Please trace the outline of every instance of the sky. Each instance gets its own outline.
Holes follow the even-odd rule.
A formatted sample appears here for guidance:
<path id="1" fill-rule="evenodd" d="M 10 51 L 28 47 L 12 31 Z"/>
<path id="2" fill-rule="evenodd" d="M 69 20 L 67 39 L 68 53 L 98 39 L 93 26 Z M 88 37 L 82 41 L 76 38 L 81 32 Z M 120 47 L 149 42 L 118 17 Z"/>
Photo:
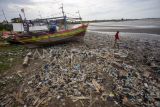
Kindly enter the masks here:
<path id="1" fill-rule="evenodd" d="M 80 11 L 81 16 L 84 20 L 113 19 L 118 19 L 125 18 L 123 19 L 146 18 L 160 18 L 160 0 L 0 0 L 0 21 L 4 20 L 4 15 L 3 17 L 2 9 L 3 9 L 7 18 L 8 21 L 12 18 L 19 17 L 19 13 L 21 13 L 22 15 L 21 9 L 24 8 L 26 17 L 28 19 L 42 18 L 53 17 L 62 16 L 61 10 L 60 8 L 63 2 L 65 14 L 69 17 L 78 17 L 77 11 Z"/>

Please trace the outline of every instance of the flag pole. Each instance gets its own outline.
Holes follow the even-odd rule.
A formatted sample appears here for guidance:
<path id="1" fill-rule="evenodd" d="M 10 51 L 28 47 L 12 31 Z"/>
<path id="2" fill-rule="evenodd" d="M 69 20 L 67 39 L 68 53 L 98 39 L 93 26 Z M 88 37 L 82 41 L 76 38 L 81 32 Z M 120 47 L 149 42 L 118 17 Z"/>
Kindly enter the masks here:
<path id="1" fill-rule="evenodd" d="M 66 31 L 67 27 L 66 16 L 64 10 L 63 4 L 62 2 L 62 7 L 59 8 L 63 11 L 62 12 L 64 20 L 64 27 Z"/>
<path id="2" fill-rule="evenodd" d="M 82 25 L 82 18 L 80 14 L 79 9 L 78 12 L 77 12 L 79 16 L 80 22 Z"/>
<path id="3" fill-rule="evenodd" d="M 26 17 L 25 12 L 23 7 L 21 10 L 21 12 L 22 12 L 24 16 L 24 20 L 26 20 Z"/>

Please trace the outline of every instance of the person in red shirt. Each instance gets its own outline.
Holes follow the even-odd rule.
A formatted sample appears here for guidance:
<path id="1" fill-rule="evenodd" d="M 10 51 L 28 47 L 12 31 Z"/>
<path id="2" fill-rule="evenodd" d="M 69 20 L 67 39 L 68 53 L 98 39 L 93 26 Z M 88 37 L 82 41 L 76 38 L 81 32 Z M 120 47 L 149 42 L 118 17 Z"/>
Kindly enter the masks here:
<path id="1" fill-rule="evenodd" d="M 119 48 L 119 43 L 118 45 L 117 41 L 120 40 L 119 35 L 119 31 L 117 31 L 115 35 L 115 40 L 114 47 L 118 46 L 117 47 Z"/>
<path id="2" fill-rule="evenodd" d="M 115 35 L 115 41 L 119 40 L 119 31 L 117 31 Z"/>

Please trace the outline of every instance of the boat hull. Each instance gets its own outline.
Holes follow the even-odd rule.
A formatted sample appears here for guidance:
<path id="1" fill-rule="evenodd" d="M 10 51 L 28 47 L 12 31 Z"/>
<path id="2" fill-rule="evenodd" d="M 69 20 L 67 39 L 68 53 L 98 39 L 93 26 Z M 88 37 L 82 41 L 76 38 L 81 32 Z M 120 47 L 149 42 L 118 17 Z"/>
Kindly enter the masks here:
<path id="1" fill-rule="evenodd" d="M 23 44 L 27 44 L 42 45 L 53 44 L 66 42 L 71 41 L 78 41 L 82 40 L 84 36 L 87 29 L 88 25 L 84 25 L 80 26 L 80 27 L 69 30 L 59 32 L 51 34 L 49 34 L 38 36 L 34 36 L 22 37 L 16 40 L 19 42 Z"/>

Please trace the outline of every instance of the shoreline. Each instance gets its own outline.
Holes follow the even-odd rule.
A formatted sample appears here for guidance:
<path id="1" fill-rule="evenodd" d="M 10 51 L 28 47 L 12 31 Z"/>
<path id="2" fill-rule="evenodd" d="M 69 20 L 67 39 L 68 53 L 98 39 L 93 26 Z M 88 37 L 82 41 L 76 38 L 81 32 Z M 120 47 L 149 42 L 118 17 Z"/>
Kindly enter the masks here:
<path id="1" fill-rule="evenodd" d="M 96 28 L 98 29 L 94 28 L 88 28 L 88 30 L 95 31 L 109 32 L 117 32 L 117 30 L 124 33 L 126 32 L 129 33 L 142 33 L 155 34 L 160 35 L 160 28 L 154 28 L 140 29 L 141 28 L 137 29 L 138 28 L 132 29 L 110 29 Z"/>

